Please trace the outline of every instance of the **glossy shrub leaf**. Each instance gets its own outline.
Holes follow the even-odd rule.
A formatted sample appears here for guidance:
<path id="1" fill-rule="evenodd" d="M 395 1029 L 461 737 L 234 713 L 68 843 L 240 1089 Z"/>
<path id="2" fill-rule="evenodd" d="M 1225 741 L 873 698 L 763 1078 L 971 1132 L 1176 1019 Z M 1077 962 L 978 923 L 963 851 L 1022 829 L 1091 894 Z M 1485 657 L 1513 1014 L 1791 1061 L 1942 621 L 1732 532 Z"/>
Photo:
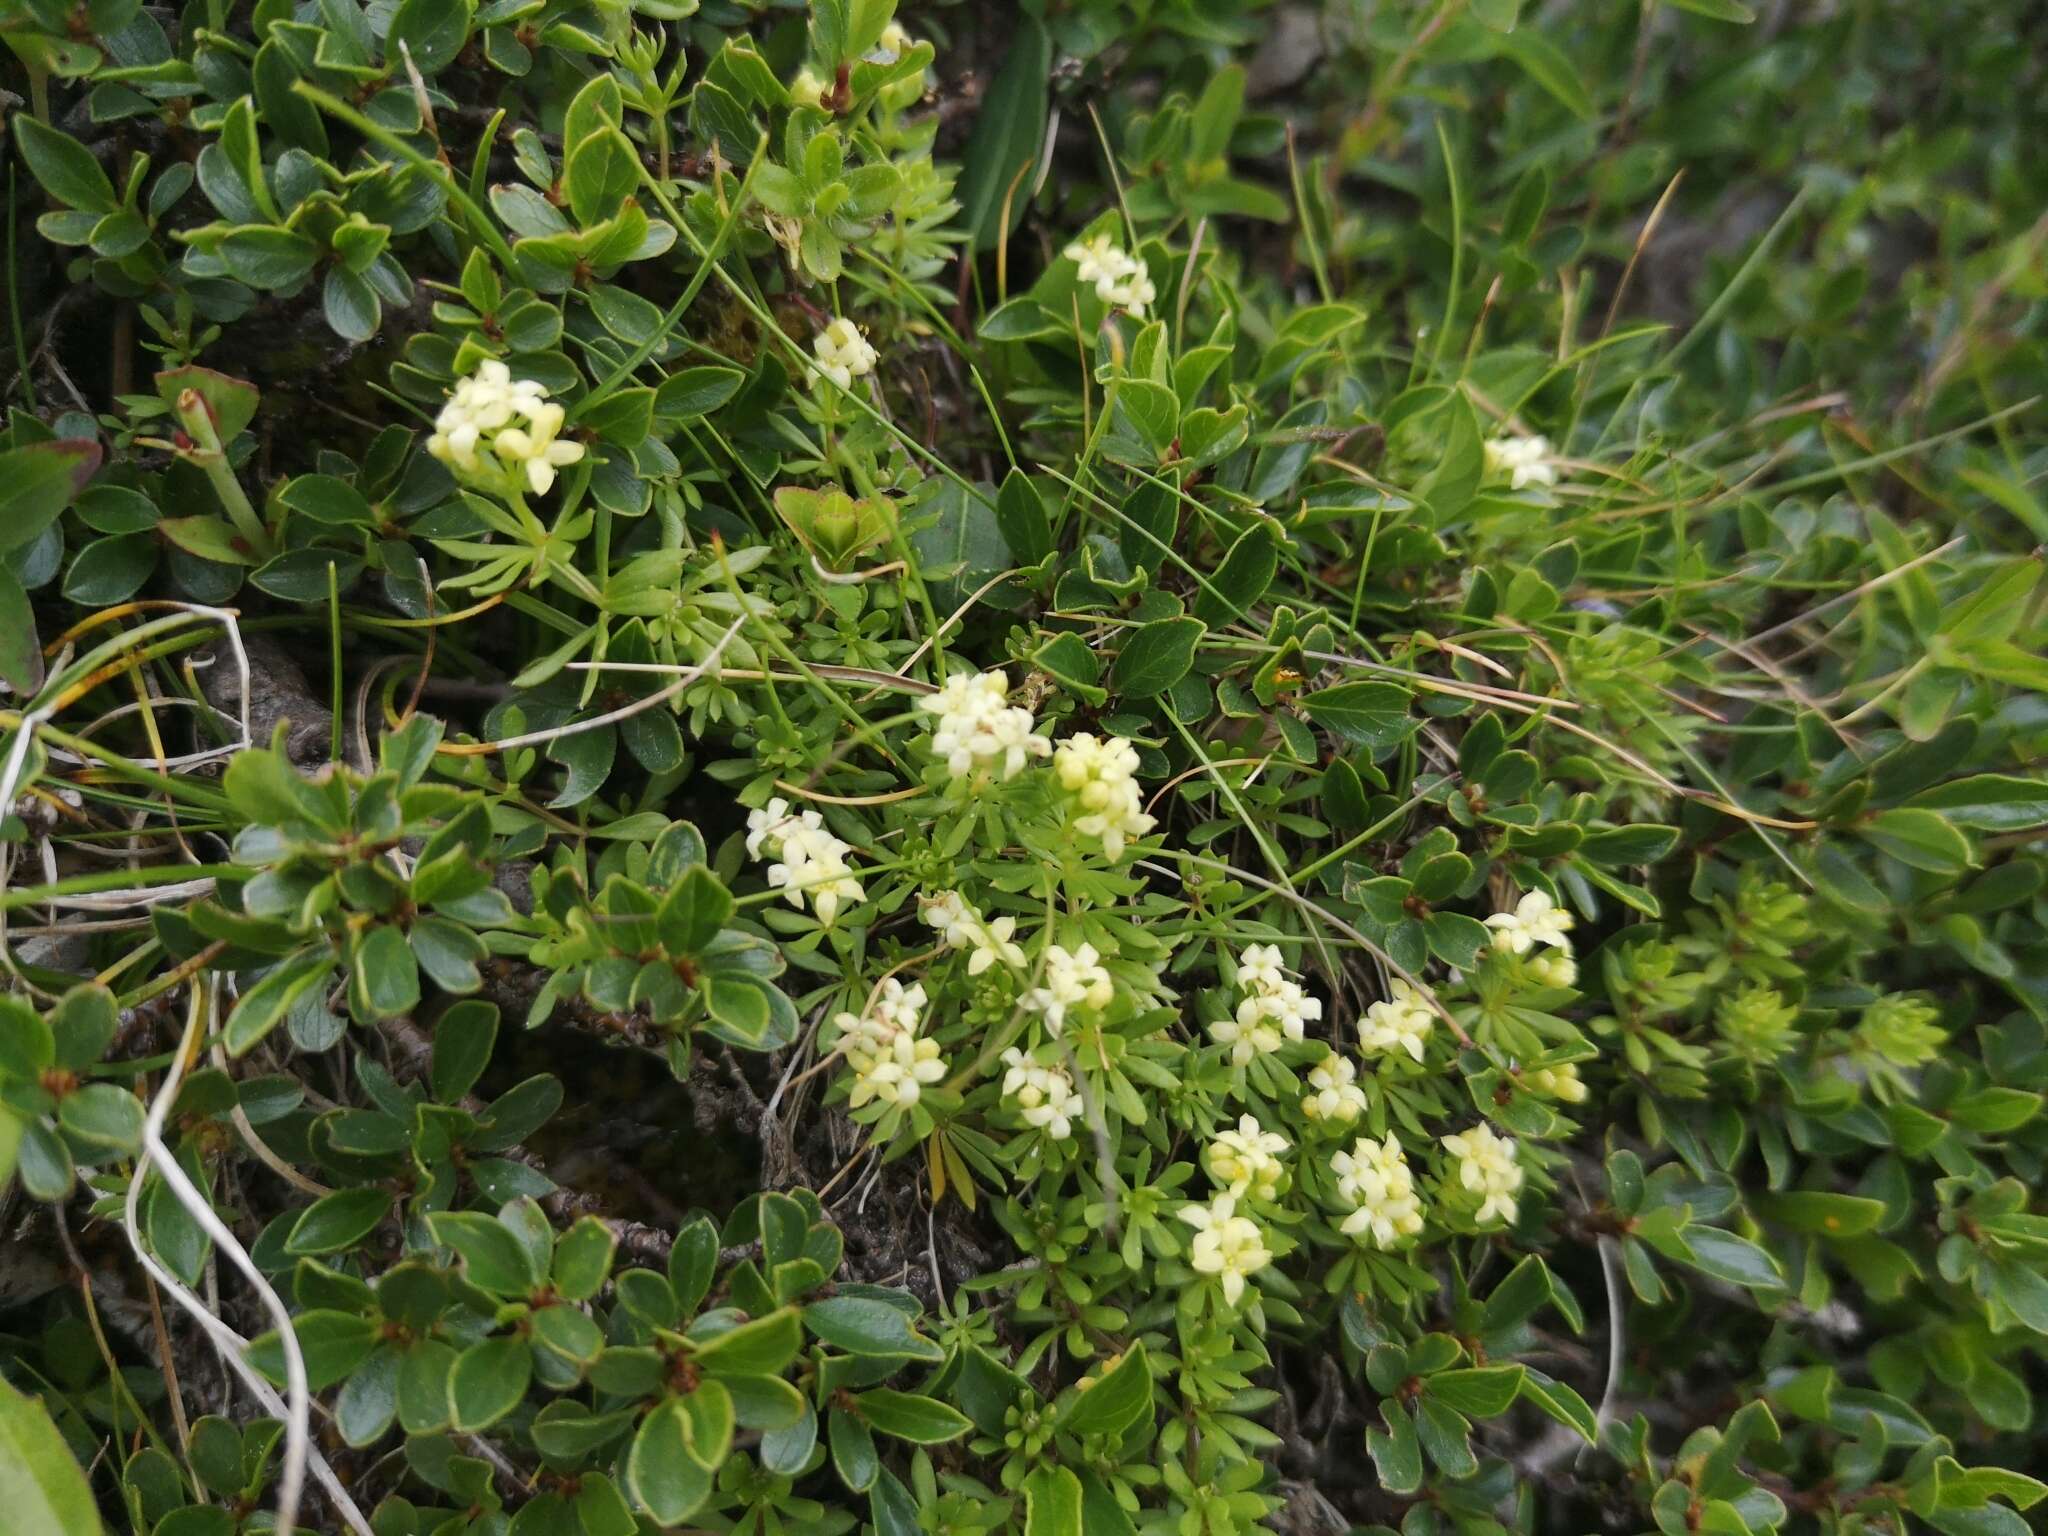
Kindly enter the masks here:
<path id="1" fill-rule="evenodd" d="M 855 1396 L 854 1401 L 859 1414 L 876 1432 L 920 1444 L 943 1443 L 966 1433 L 973 1425 L 964 1415 L 936 1399 L 886 1388 L 874 1388 Z"/>
<path id="2" fill-rule="evenodd" d="M 802 1310 L 804 1326 L 823 1343 L 854 1355 L 938 1362 L 944 1355 L 939 1346 L 915 1331 L 905 1313 L 885 1302 L 862 1297 L 836 1297 L 812 1303 Z"/>
<path id="3" fill-rule="evenodd" d="M 661 1525 L 677 1525 L 696 1511 L 711 1494 L 712 1477 L 690 1453 L 685 1409 L 680 1399 L 668 1398 L 648 1415 L 633 1438 L 626 1462 L 626 1485 L 636 1504 Z"/>
<path id="4" fill-rule="evenodd" d="M 1399 743 L 1416 727 L 1410 715 L 1410 694 L 1398 685 L 1376 682 L 1344 683 L 1309 695 L 1303 702 L 1303 709 L 1310 719 L 1350 744 L 1383 751 Z"/>
<path id="5" fill-rule="evenodd" d="M 427 1221 L 436 1242 L 455 1250 L 459 1254 L 465 1277 L 484 1290 L 505 1296 L 524 1295 L 539 1282 L 540 1272 L 532 1254 L 506 1224 L 476 1212 L 450 1212 L 431 1215 Z"/>
<path id="6" fill-rule="evenodd" d="M 447 1386 L 451 1424 L 458 1430 L 472 1432 L 489 1427 L 517 1407 L 524 1397 L 532 1372 L 532 1351 L 524 1340 L 513 1335 L 482 1340 L 459 1353 L 449 1373 Z"/>
<path id="7" fill-rule="evenodd" d="M 1129 699 L 1148 698 L 1162 693 L 1186 676 L 1193 664 L 1196 648 L 1205 632 L 1202 622 L 1191 617 L 1157 620 L 1129 633 L 1118 653 L 1111 680 L 1122 697 Z"/>
<path id="8" fill-rule="evenodd" d="M 374 1231 L 392 1210 L 393 1196 L 379 1187 L 341 1189 L 319 1198 L 298 1217 L 285 1241 L 285 1251 L 295 1255 L 317 1255 L 343 1251 L 356 1245 Z"/>
<path id="9" fill-rule="evenodd" d="M 1060 1427 L 1074 1434 L 1118 1435 L 1149 1414 L 1152 1405 L 1153 1386 L 1148 1357 L 1143 1343 L 1134 1344 L 1113 1367 L 1096 1377 L 1083 1379 L 1089 1384 L 1069 1401 L 1058 1416 Z"/>
<path id="10" fill-rule="evenodd" d="M 989 249 L 1004 239 L 1021 218 L 1028 199 L 1030 174 L 1037 161 L 1047 119 L 1047 75 L 1052 56 L 1052 40 L 1040 20 L 1022 15 L 1008 54 L 991 85 L 969 140 L 960 177 L 961 226 L 969 232 L 977 249 Z"/>

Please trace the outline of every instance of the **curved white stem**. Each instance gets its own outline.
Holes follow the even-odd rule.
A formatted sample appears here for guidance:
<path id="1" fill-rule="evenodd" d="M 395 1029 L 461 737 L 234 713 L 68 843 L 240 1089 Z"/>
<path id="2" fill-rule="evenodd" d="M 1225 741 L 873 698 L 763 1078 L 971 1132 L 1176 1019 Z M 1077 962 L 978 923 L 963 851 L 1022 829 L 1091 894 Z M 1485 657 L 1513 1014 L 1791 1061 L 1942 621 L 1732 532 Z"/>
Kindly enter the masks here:
<path id="1" fill-rule="evenodd" d="M 1605 1429 L 1615 1418 L 1614 1405 L 1619 1392 L 1626 1350 L 1625 1310 L 1627 1289 L 1619 1246 L 1613 1235 L 1601 1234 L 1597 1241 L 1608 1303 L 1609 1316 L 1607 1377 L 1601 1400 L 1596 1411 L 1594 1443 L 1580 1449 L 1577 1461 L 1582 1462 L 1587 1454 L 1597 1447 Z"/>

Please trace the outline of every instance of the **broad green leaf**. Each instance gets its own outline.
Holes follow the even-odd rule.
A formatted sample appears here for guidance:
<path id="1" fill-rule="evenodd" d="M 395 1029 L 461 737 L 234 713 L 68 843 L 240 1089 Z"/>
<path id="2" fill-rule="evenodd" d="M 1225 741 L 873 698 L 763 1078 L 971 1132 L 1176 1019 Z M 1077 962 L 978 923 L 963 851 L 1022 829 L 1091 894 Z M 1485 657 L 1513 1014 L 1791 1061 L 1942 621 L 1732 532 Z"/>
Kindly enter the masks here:
<path id="1" fill-rule="evenodd" d="M 17 695 L 31 696 L 41 687 L 44 677 L 44 662 L 31 602 L 18 577 L 4 564 L 0 564 L 0 679 L 12 687 Z"/>
<path id="2" fill-rule="evenodd" d="M 443 1103 L 455 1103 L 471 1090 L 489 1062 L 497 1033 L 499 1015 L 496 1005 L 468 999 L 454 1004 L 434 1022 L 430 1076 L 434 1098 Z"/>
<path id="3" fill-rule="evenodd" d="M 1153 1383 L 1144 1344 L 1137 1343 L 1110 1369 L 1097 1377 L 1084 1378 L 1085 1390 L 1079 1390 L 1061 1411 L 1057 1426 L 1073 1434 L 1120 1435 L 1134 1423 L 1150 1415 L 1153 1395 Z"/>
<path id="4" fill-rule="evenodd" d="M 310 474 L 295 477 L 276 495 L 279 503 L 320 524 L 339 527 L 366 526 L 373 523 L 375 515 L 369 503 L 353 485 L 333 475 Z"/>
<path id="5" fill-rule="evenodd" d="M 1907 808 L 1937 812 L 1952 825 L 1991 832 L 2025 831 L 2048 823 L 2048 779 L 1989 773 L 1968 776 L 1921 791 L 1907 802 Z"/>
<path id="6" fill-rule="evenodd" d="M 481 1289 L 503 1296 L 525 1296 L 539 1283 L 540 1274 L 531 1252 L 509 1228 L 498 1220 L 478 1212 L 449 1212 L 430 1215 L 426 1220 L 436 1242 L 454 1249 L 461 1257 L 464 1276 Z"/>
<path id="7" fill-rule="evenodd" d="M 1192 614 L 1214 629 L 1246 615 L 1265 596 L 1278 569 L 1278 537 L 1266 523 L 1256 523 L 1239 536 L 1206 583 L 1192 598 Z"/>
<path id="8" fill-rule="evenodd" d="M 1382 1416 L 1388 1428 L 1370 1427 L 1367 1431 L 1367 1447 L 1382 1485 L 1391 1494 L 1408 1496 L 1420 1488 L 1423 1476 L 1422 1448 L 1413 1422 L 1405 1408 L 1393 1403 L 1382 1405 Z"/>
<path id="9" fill-rule="evenodd" d="M 101 464 L 102 450 L 96 442 L 85 439 L 60 439 L 34 443 L 0 452 L 0 555 L 33 543 L 85 487 Z M 33 123 L 31 118 L 17 116 L 9 120 L 18 125 Z"/>
<path id="10" fill-rule="evenodd" d="M 532 1351 L 524 1339 L 514 1334 L 481 1340 L 459 1354 L 448 1376 L 450 1423 L 459 1431 L 472 1432 L 489 1427 L 517 1407 L 525 1396 L 532 1374 Z"/>
<path id="11" fill-rule="evenodd" d="M 1520 27 L 1512 32 L 1491 34 L 1495 52 L 1514 61 L 1534 82 L 1582 121 L 1591 121 L 1595 114 L 1593 103 L 1570 59 L 1559 45 L 1534 27 Z"/>
<path id="12" fill-rule="evenodd" d="M 781 1308 L 767 1315 L 743 1323 L 708 1338 L 694 1339 L 694 1359 L 703 1369 L 714 1374 L 757 1375 L 783 1372 L 801 1347 L 802 1335 L 797 1312 L 790 1308 Z"/>
<path id="13" fill-rule="evenodd" d="M 827 1438 L 833 1467 L 842 1482 L 854 1492 L 865 1492 L 875 1481 L 880 1465 L 878 1452 L 872 1434 L 865 1421 L 844 1409 L 833 1408 L 827 1416 Z"/>
<path id="14" fill-rule="evenodd" d="M 1853 1237 L 1872 1230 L 1882 1221 L 1886 1210 L 1882 1201 L 1863 1197 L 1830 1192 L 1794 1190 L 1758 1197 L 1754 1202 L 1759 1213 L 1766 1218 L 1805 1232 L 1828 1237 Z"/>
<path id="15" fill-rule="evenodd" d="M 996 515 L 999 528 L 1014 558 L 1022 564 L 1035 564 L 1053 551 L 1054 544 L 1043 501 L 1030 479 L 1021 469 L 1012 468 L 1002 484 L 997 498 Z"/>
<path id="16" fill-rule="evenodd" d="M 1199 619 L 1182 617 L 1157 620 L 1128 632 L 1118 652 L 1111 679 L 1116 693 L 1126 699 L 1148 699 L 1166 691 L 1190 672 L 1198 645 L 1206 630 Z"/>
<path id="17" fill-rule="evenodd" d="M 390 1212 L 394 1201 L 390 1191 L 373 1186 L 340 1189 L 318 1199 L 303 1211 L 284 1241 L 285 1252 L 294 1255 L 316 1255 L 343 1251 L 358 1244 L 380 1225 Z"/>
<path id="18" fill-rule="evenodd" d="M 1897 808 L 1879 812 L 1858 825 L 1857 831 L 1877 849 L 1912 867 L 1938 874 L 1955 874 L 1972 865 L 1973 855 L 1969 839 L 1941 814 L 1929 809 Z"/>
<path id="19" fill-rule="evenodd" d="M 814 1302 L 803 1309 L 803 1322 L 812 1334 L 831 1347 L 859 1356 L 923 1360 L 935 1363 L 943 1358 L 943 1350 L 935 1343 L 914 1331 L 906 1314 L 888 1303 L 867 1297 L 840 1296 Z"/>
<path id="20" fill-rule="evenodd" d="M 112 184 L 92 152 L 77 140 L 23 111 L 10 114 L 9 127 L 33 175 L 53 197 L 73 208 L 103 214 L 113 213 L 120 205 Z"/>
<path id="21" fill-rule="evenodd" d="M 1377 752 L 1387 750 L 1407 737 L 1418 724 L 1408 713 L 1411 700 L 1408 691 L 1392 683 L 1376 682 L 1344 683 L 1306 696 L 1302 706 L 1309 719 L 1354 745 L 1365 746 Z"/>
<path id="22" fill-rule="evenodd" d="M 132 1153 L 139 1146 L 146 1116 L 143 1106 L 131 1091 L 111 1083 L 91 1083 L 64 1096 L 58 1105 L 58 1123 L 73 1140 L 115 1155 Z"/>
<path id="23" fill-rule="evenodd" d="M 27 1397 L 0 1377 L 0 1509 L 6 1510 L 8 1527 L 27 1536 L 98 1536 L 102 1529 L 96 1501 L 83 1472 L 39 1398 Z"/>
<path id="24" fill-rule="evenodd" d="M 1027 1475 L 1023 1485 L 1026 1505 L 1025 1536 L 1084 1536 L 1083 1495 L 1080 1483 L 1072 1471 L 1063 1466 L 1042 1464 Z"/>
<path id="25" fill-rule="evenodd" d="M 304 947 L 279 961 L 264 977 L 241 994 L 228 1020 L 224 1038 L 231 1055 L 243 1055 L 288 1016 L 299 1000 L 333 975 L 334 959 L 324 945 Z"/>
<path id="26" fill-rule="evenodd" d="M 873 1429 L 897 1438 L 921 1444 L 941 1443 L 955 1439 L 973 1427 L 970 1421 L 955 1409 L 933 1398 L 882 1388 L 875 1388 L 855 1395 L 853 1400 L 859 1413 Z"/>
<path id="27" fill-rule="evenodd" d="M 585 1301 L 596 1295 L 609 1276 L 617 1240 L 611 1228 L 599 1217 L 586 1215 L 580 1218 L 557 1238 L 552 1258 L 551 1281 L 557 1293 L 571 1302 Z"/>
<path id="28" fill-rule="evenodd" d="M 1429 1396 L 1459 1413 L 1475 1418 L 1490 1418 L 1506 1411 L 1521 1392 L 1523 1368 L 1519 1365 L 1493 1365 L 1440 1371 L 1426 1378 Z"/>
<path id="29" fill-rule="evenodd" d="M 1029 200 L 1031 176 L 1039 156 L 1047 121 L 1052 39 L 1041 21 L 1029 12 L 1019 12 L 1006 56 L 981 103 L 966 149 L 959 180 L 961 210 L 956 223 L 969 234 L 977 250 L 991 250 L 1016 227 Z"/>
<path id="30" fill-rule="evenodd" d="M 1785 1287 L 1784 1274 L 1778 1262 L 1767 1250 L 1732 1232 L 1693 1223 L 1684 1229 L 1684 1240 L 1691 1253 L 1690 1262 L 1705 1273 L 1733 1284 L 1760 1290 L 1779 1290 Z"/>
<path id="31" fill-rule="evenodd" d="M 645 1418 L 634 1438 L 626 1460 L 626 1484 L 634 1500 L 662 1526 L 679 1525 L 702 1505 L 712 1490 L 712 1476 L 689 1452 L 689 1431 L 682 1399 L 669 1396 Z"/>
<path id="32" fill-rule="evenodd" d="M 298 1312 L 291 1321 L 305 1363 L 310 1390 L 322 1391 L 349 1376 L 370 1354 L 378 1342 L 378 1324 L 370 1317 L 337 1309 L 319 1308 Z M 252 1340 L 246 1354 L 247 1362 L 275 1384 L 284 1385 L 288 1378 L 285 1352 L 278 1330 L 271 1330 Z"/>
<path id="33" fill-rule="evenodd" d="M 404 56 L 423 76 L 432 76 L 454 60 L 469 37 L 474 0 L 402 0 L 391 20 L 386 46 L 388 56 L 394 63 Z"/>
<path id="34" fill-rule="evenodd" d="M 350 1007 L 368 1021 L 408 1014 L 420 1002 L 419 965 L 404 933 L 394 926 L 382 924 L 371 927 L 358 943 L 351 964 Z"/>

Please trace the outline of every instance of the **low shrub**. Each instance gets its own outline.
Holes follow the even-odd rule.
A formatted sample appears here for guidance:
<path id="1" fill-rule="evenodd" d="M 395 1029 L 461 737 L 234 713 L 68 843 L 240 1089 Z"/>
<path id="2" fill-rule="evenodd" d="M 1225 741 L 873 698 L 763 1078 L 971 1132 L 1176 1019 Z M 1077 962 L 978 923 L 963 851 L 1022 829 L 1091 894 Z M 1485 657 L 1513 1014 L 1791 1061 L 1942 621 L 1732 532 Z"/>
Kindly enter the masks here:
<path id="1" fill-rule="evenodd" d="M 393 1536 L 1346 1532 L 2021 1533 L 2044 1492 L 2031 1417 L 2048 1314 L 2048 1216 L 2037 1209 L 2048 1085 L 2047 713 L 2039 49 L 1938 0 L 1894 8 L 1396 6 L 735 4 L 732 0 L 17 0 L 7 11 L 10 408 L 0 448 L 0 1485 L 28 1536 L 228 1536 L 302 1528 Z"/>

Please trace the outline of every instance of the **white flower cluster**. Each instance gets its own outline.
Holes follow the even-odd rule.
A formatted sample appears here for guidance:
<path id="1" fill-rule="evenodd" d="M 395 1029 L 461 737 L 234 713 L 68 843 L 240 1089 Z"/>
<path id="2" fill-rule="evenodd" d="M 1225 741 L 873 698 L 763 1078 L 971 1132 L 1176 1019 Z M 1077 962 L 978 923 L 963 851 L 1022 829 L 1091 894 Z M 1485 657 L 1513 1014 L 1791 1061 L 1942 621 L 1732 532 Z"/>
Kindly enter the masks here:
<path id="1" fill-rule="evenodd" d="M 1434 1014 L 1419 991 L 1406 981 L 1396 978 L 1390 983 L 1390 998 L 1370 1004 L 1360 1022 L 1361 1048 L 1370 1053 L 1388 1053 L 1404 1049 L 1418 1064 L 1423 1060 L 1424 1044 L 1434 1026 Z"/>
<path id="2" fill-rule="evenodd" d="M 893 977 L 884 980 L 877 996 L 864 1016 L 841 1011 L 832 1021 L 840 1036 L 839 1047 L 856 1077 L 848 1103 L 857 1109 L 874 1100 L 905 1109 L 918 1102 L 924 1086 L 941 1081 L 947 1072 L 936 1041 L 919 1036 L 922 1011 L 927 1000 L 922 985 L 906 987 Z"/>
<path id="3" fill-rule="evenodd" d="M 931 747 L 956 780 L 989 768 L 999 780 L 1018 774 L 1029 756 L 1049 757 L 1053 744 L 1033 733 L 1033 717 L 1029 709 L 1008 703 L 1008 680 L 1000 670 L 975 674 L 953 673 L 938 692 L 920 699 L 920 708 L 936 717 Z"/>
<path id="4" fill-rule="evenodd" d="M 1484 445 L 1484 465 L 1488 476 L 1508 478 L 1511 489 L 1520 490 L 1530 485 L 1553 486 L 1558 480 L 1557 468 L 1551 461 L 1552 448 L 1546 437 L 1539 436 L 1503 437 L 1489 439 Z"/>
<path id="5" fill-rule="evenodd" d="M 1308 1075 L 1310 1092 L 1301 1100 L 1301 1111 L 1305 1119 L 1331 1125 L 1349 1125 L 1368 1107 L 1365 1092 L 1356 1082 L 1357 1068 L 1348 1057 L 1334 1052 L 1310 1068 Z"/>
<path id="6" fill-rule="evenodd" d="M 1499 1217 L 1504 1222 L 1514 1222 L 1518 1211 L 1516 1196 L 1523 1183 L 1523 1172 L 1516 1161 L 1515 1141 L 1498 1136 L 1489 1125 L 1482 1123 L 1467 1131 L 1441 1137 L 1441 1146 L 1458 1159 L 1457 1176 L 1460 1186 L 1482 1198 L 1475 1219 L 1482 1224 Z"/>
<path id="7" fill-rule="evenodd" d="M 1257 1222 L 1236 1213 L 1236 1197 L 1226 1193 L 1217 1195 L 1208 1205 L 1192 1204 L 1182 1207 L 1177 1217 L 1196 1230 L 1189 1249 L 1189 1264 L 1199 1273 L 1219 1277 L 1226 1303 L 1235 1307 L 1242 1297 L 1247 1277 L 1264 1268 L 1273 1259 Z"/>
<path id="8" fill-rule="evenodd" d="M 1105 854 L 1112 862 L 1122 857 L 1127 840 L 1144 836 L 1155 824 L 1155 818 L 1142 812 L 1136 773 L 1140 761 L 1136 749 L 1126 740 L 1115 737 L 1100 738 L 1088 733 L 1078 733 L 1058 743 L 1052 764 L 1063 788 L 1073 797 L 1077 810 L 1071 822 L 1077 832 L 1100 840 Z"/>
<path id="9" fill-rule="evenodd" d="M 554 484 L 558 468 L 581 461 L 586 451 L 581 443 L 557 440 L 566 418 L 563 406 L 547 401 L 548 390 L 536 380 L 513 378 L 506 363 L 487 359 L 469 376 L 460 380 L 439 414 L 427 444 L 429 454 L 457 470 L 474 476 L 493 472 L 482 456 L 487 449 L 504 468 L 520 473 L 535 495 L 545 494 Z"/>
<path id="10" fill-rule="evenodd" d="M 1028 963 L 1022 947 L 1013 940 L 1017 919 L 1007 915 L 988 920 L 957 891 L 943 891 L 923 905 L 922 920 L 937 931 L 946 946 L 969 951 L 968 975 L 978 976 L 999 962 L 1018 970 Z"/>
<path id="11" fill-rule="evenodd" d="M 1497 949 L 1517 955 L 1527 955 L 1536 945 L 1561 948 L 1568 958 L 1572 947 L 1567 933 L 1574 927 L 1575 919 L 1569 911 L 1558 906 L 1545 891 L 1531 890 L 1522 896 L 1512 912 L 1497 913 L 1485 919 L 1485 925 L 1493 930 L 1493 945 Z"/>
<path id="12" fill-rule="evenodd" d="M 1085 242 L 1075 241 L 1065 248 L 1064 255 L 1076 263 L 1078 279 L 1084 284 L 1091 285 L 1103 303 L 1126 310 L 1135 318 L 1142 318 L 1157 296 L 1156 289 L 1143 264 L 1116 244 L 1105 232 Z"/>
<path id="13" fill-rule="evenodd" d="M 852 874 L 846 858 L 852 847 L 826 829 L 817 810 L 793 813 L 788 802 L 778 797 L 749 813 L 746 845 L 749 857 L 775 859 L 765 875 L 770 886 L 781 889 L 791 905 L 802 911 L 807 894 L 818 920 L 829 927 L 841 906 L 865 899 L 864 887 Z"/>
<path id="14" fill-rule="evenodd" d="M 878 352 L 853 321 L 838 316 L 814 336 L 813 349 L 819 372 L 842 389 L 849 388 L 854 378 L 871 374 L 878 359 Z"/>
<path id="15" fill-rule="evenodd" d="M 1232 1065 L 1245 1066 L 1256 1056 L 1277 1051 L 1287 1042 L 1303 1040 L 1306 1023 L 1322 1018 L 1322 1001 L 1307 994 L 1299 983 L 1287 975 L 1276 946 L 1255 944 L 1247 947 L 1239 962 L 1240 999 L 1234 1015 L 1210 1025 L 1210 1035 L 1216 1042 L 1230 1046 Z"/>
<path id="16" fill-rule="evenodd" d="M 1063 1067 L 1042 1065 L 1016 1046 L 1005 1050 L 1002 1059 L 1007 1068 L 1001 1093 L 1011 1102 L 1028 1125 L 1046 1130 L 1053 1140 L 1065 1140 L 1071 1136 L 1074 1121 L 1080 1117 L 1082 1105 L 1069 1074 Z"/>
<path id="17" fill-rule="evenodd" d="M 1339 1151 L 1330 1158 L 1330 1166 L 1337 1179 L 1339 1196 L 1354 1208 L 1339 1228 L 1347 1236 L 1361 1237 L 1383 1252 L 1393 1249 L 1422 1230 L 1422 1213 L 1411 1170 L 1396 1136 L 1390 1133 L 1382 1142 L 1369 1137 L 1358 1138 L 1349 1152 Z"/>
<path id="18" fill-rule="evenodd" d="M 1100 1010 L 1114 999 L 1113 983 L 1094 946 L 1085 942 L 1071 951 L 1058 944 L 1049 944 L 1044 954 L 1045 973 L 1044 984 L 1026 992 L 1020 1001 L 1023 1007 L 1041 1014 L 1049 1031 L 1056 1036 L 1062 1033 L 1069 1010 L 1084 1007 Z"/>
<path id="19" fill-rule="evenodd" d="M 1239 1198 L 1249 1197 L 1268 1202 L 1277 1199 L 1284 1186 L 1287 1171 L 1279 1156 L 1290 1148 L 1285 1136 L 1265 1131 L 1255 1115 L 1242 1115 L 1236 1128 L 1219 1131 L 1204 1150 L 1203 1162 L 1213 1180 L 1230 1195 Z"/>
<path id="20" fill-rule="evenodd" d="M 1237 985 L 1247 995 L 1277 991 L 1288 981 L 1289 976 L 1278 945 L 1253 943 L 1247 946 L 1238 957 Z"/>

